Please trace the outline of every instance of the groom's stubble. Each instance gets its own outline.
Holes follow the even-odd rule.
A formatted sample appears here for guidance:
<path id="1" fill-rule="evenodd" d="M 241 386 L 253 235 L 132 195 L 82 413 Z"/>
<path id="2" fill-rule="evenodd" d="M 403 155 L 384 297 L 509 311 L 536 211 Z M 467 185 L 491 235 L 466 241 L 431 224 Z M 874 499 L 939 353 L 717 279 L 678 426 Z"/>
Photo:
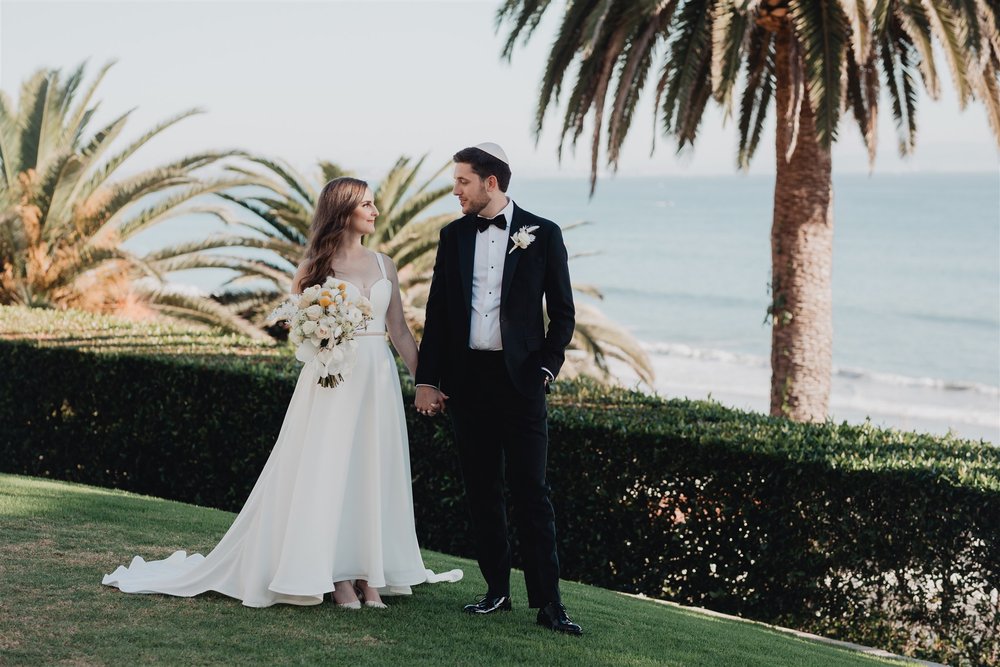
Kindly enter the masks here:
<path id="1" fill-rule="evenodd" d="M 455 172 L 455 182 L 452 194 L 459 198 L 463 214 L 478 215 L 491 204 L 493 200 L 485 179 L 474 173 L 468 164 L 462 163 L 456 163 Z"/>
<path id="2" fill-rule="evenodd" d="M 464 195 L 466 201 L 466 205 L 463 209 L 463 213 L 478 215 L 492 202 L 484 184 L 480 180 L 479 191 L 471 194 L 467 189 Z"/>

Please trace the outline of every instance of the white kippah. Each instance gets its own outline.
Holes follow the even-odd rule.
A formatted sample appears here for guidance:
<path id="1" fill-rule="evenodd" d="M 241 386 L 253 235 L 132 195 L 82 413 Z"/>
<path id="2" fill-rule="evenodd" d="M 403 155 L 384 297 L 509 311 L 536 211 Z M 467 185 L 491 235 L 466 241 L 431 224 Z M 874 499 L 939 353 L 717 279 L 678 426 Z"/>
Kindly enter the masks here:
<path id="1" fill-rule="evenodd" d="M 509 166 L 509 161 L 505 152 L 498 144 L 491 142 L 482 142 L 474 147 L 481 150 L 503 162 Z"/>

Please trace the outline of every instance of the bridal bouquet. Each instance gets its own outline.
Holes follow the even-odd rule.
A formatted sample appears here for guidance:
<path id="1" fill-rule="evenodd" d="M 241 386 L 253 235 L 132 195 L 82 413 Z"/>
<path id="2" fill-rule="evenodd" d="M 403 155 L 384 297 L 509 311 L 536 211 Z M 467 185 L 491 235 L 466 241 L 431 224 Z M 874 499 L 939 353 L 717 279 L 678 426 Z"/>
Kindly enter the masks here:
<path id="1" fill-rule="evenodd" d="M 372 319 L 371 301 L 359 295 L 356 299 L 348 299 L 345 283 L 329 277 L 321 285 L 314 285 L 304 289 L 300 295 L 291 295 L 273 311 L 267 321 L 272 324 L 281 321 L 287 321 L 289 325 L 289 340 L 297 346 L 296 358 L 303 363 L 314 367 L 320 385 L 324 387 L 336 387 L 348 376 L 355 363 L 357 343 L 354 339 L 356 331 L 365 328 Z"/>

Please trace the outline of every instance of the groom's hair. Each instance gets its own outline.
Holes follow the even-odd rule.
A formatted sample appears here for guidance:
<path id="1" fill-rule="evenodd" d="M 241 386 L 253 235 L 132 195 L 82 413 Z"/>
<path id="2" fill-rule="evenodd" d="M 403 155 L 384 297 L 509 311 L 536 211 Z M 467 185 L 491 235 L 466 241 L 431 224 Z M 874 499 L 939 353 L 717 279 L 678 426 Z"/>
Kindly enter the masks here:
<path id="1" fill-rule="evenodd" d="M 457 152 L 453 157 L 453 162 L 469 164 L 475 174 L 484 180 L 491 175 L 496 177 L 500 191 L 506 193 L 511 177 L 511 170 L 507 164 L 495 157 L 476 147 L 468 147 Z"/>

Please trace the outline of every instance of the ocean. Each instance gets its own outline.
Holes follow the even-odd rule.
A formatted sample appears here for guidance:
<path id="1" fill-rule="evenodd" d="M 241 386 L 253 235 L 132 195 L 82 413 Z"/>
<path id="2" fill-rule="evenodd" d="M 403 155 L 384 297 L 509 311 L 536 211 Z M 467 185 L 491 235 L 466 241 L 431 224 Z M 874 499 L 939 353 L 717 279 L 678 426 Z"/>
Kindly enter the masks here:
<path id="1" fill-rule="evenodd" d="M 834 421 L 860 422 L 867 418 L 880 425 L 1000 442 L 1000 174 L 882 174 L 834 176 L 833 350 L 834 376 L 830 410 Z M 773 176 L 729 176 L 708 177 L 602 178 L 592 199 L 585 179 L 513 179 L 509 194 L 519 205 L 566 227 L 576 222 L 588 222 L 565 233 L 573 282 L 595 285 L 605 297 L 593 303 L 645 344 L 657 373 L 653 387 L 641 387 L 668 397 L 712 398 L 734 407 L 768 411 L 770 329 L 764 322 L 768 300 Z M 166 225 L 144 236 L 136 248 L 192 237 L 190 225 Z M 208 290 L 222 282 L 218 271 L 187 273 L 182 279 Z M 626 368 L 615 367 L 626 386 L 638 381 Z M 443 210 L 458 209 L 450 200 Z"/>

